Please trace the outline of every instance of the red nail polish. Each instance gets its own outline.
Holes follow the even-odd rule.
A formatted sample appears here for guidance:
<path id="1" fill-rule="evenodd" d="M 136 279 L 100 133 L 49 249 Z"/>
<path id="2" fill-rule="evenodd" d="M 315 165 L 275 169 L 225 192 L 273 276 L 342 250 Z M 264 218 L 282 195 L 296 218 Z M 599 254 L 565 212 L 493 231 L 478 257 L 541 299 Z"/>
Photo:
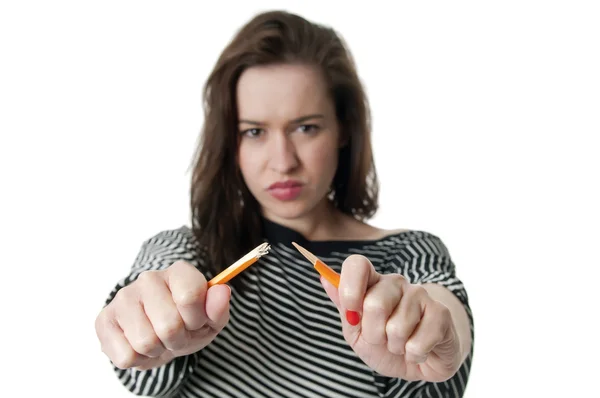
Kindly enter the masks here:
<path id="1" fill-rule="evenodd" d="M 353 326 L 357 326 L 360 321 L 360 316 L 358 312 L 354 311 L 347 310 L 346 313 L 346 318 L 349 324 Z"/>

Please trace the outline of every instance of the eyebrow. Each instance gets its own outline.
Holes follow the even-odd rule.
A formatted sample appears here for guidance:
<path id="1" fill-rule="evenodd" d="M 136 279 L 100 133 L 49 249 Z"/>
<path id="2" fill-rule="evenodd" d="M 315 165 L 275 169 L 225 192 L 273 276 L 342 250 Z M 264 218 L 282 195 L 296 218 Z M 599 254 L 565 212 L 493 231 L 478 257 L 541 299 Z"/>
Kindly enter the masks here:
<path id="1" fill-rule="evenodd" d="M 295 119 L 290 122 L 293 124 L 297 124 L 313 119 L 323 119 L 325 115 L 321 114 L 311 114 L 309 115 L 303 116 L 299 118 Z M 241 119 L 238 123 L 244 123 L 252 125 L 256 125 L 259 126 L 263 124 L 259 122 L 245 119 Z"/>

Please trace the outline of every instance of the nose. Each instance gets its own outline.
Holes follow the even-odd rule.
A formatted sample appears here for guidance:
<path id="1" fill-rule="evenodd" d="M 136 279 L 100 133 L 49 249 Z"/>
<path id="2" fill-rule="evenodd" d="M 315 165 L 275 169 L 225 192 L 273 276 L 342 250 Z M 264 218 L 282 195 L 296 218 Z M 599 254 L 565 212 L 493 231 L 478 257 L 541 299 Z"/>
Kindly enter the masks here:
<path id="1" fill-rule="evenodd" d="M 281 174 L 288 174 L 296 169 L 299 165 L 299 161 L 294 143 L 293 143 L 288 134 L 280 133 L 282 134 L 275 134 L 271 135 L 272 139 L 271 145 L 269 147 L 269 167 L 274 171 Z"/>

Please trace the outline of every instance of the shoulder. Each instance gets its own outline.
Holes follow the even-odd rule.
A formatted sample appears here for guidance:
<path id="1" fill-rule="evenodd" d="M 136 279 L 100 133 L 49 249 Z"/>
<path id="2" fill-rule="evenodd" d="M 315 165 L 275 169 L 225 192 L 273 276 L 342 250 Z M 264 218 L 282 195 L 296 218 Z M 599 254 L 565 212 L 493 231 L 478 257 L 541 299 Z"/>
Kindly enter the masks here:
<path id="1" fill-rule="evenodd" d="M 423 230 L 396 229 L 384 231 L 385 236 L 379 241 L 385 244 L 394 247 L 396 252 L 409 253 L 412 257 L 422 255 L 428 255 L 445 256 L 449 257 L 449 252 L 443 240 L 437 235 L 431 232 Z"/>
<path id="2" fill-rule="evenodd" d="M 175 247 L 192 245 L 196 245 L 196 240 L 192 230 L 186 226 L 182 226 L 178 228 L 162 230 L 152 235 L 144 241 L 144 245 L 151 245 Z"/>
<path id="3" fill-rule="evenodd" d="M 137 263 L 146 263 L 150 261 L 155 261 L 171 263 L 177 260 L 185 260 L 193 263 L 198 266 L 201 257 L 198 242 L 192 230 L 186 226 L 180 226 L 182 227 L 162 230 L 152 235 L 144 240 L 137 258 Z"/>
<path id="4" fill-rule="evenodd" d="M 385 238 L 406 232 L 410 230 L 401 228 L 393 229 L 384 229 L 373 225 L 367 222 L 357 220 L 349 217 L 347 223 L 343 227 L 348 234 L 352 235 L 356 238 L 366 240 L 371 240 L 373 241 L 385 239 Z"/>
<path id="5" fill-rule="evenodd" d="M 185 226 L 173 229 L 163 230 L 154 234 L 142 241 L 140 248 L 129 273 L 120 280 L 110 294 L 105 302 L 105 306 L 109 304 L 119 290 L 136 280 L 139 275 L 145 271 L 165 269 L 178 260 L 184 260 L 198 268 L 203 264 L 201 258 L 198 253 L 198 246 L 192 230 Z"/>
<path id="6" fill-rule="evenodd" d="M 448 251 L 444 243 L 440 237 L 433 233 L 428 231 L 415 229 L 399 228 L 386 229 L 377 227 L 367 223 L 361 223 L 355 226 L 362 237 L 368 241 L 374 242 L 379 246 L 385 246 L 402 251 L 408 251 L 414 254 L 426 254 L 447 255 Z"/>
<path id="7" fill-rule="evenodd" d="M 378 242 L 379 247 L 386 247 L 388 253 L 381 265 L 381 273 L 399 273 L 407 277 L 412 283 L 430 281 L 440 281 L 448 279 L 454 274 L 455 265 L 446 245 L 440 237 L 428 231 L 420 230 L 402 230 L 386 237 Z"/>

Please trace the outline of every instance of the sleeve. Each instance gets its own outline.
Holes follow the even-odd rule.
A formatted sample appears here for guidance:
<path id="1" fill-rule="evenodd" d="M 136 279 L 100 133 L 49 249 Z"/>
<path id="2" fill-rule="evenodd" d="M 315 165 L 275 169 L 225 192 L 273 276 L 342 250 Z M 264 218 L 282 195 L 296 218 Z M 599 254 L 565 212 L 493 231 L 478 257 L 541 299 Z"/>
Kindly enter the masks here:
<path id="1" fill-rule="evenodd" d="M 106 306 L 113 300 L 119 290 L 135 281 L 142 272 L 149 270 L 158 270 L 165 269 L 178 260 L 186 260 L 198 268 L 200 268 L 198 252 L 194 244 L 193 237 L 189 231 L 179 230 L 170 230 L 161 232 L 143 242 L 128 275 L 119 281 L 110 293 L 104 304 Z M 172 361 L 160 367 L 148 370 L 120 369 L 111 364 L 120 382 L 132 393 L 139 396 L 164 397 L 173 397 L 195 368 L 198 360 L 197 353 L 190 355 L 176 358 Z"/>
<path id="2" fill-rule="evenodd" d="M 458 278 L 455 265 L 445 244 L 436 236 L 426 233 L 421 233 L 418 238 L 401 244 L 391 255 L 387 262 L 387 272 L 399 273 L 406 277 L 411 283 L 438 283 L 449 289 L 460 301 L 463 305 L 469 318 L 472 341 L 471 351 L 455 375 L 445 382 L 436 383 L 423 381 L 419 382 L 409 382 L 401 379 L 387 378 L 380 382 L 383 387 L 380 391 L 380 396 L 387 398 L 405 398 L 409 397 L 420 398 L 459 398 L 464 396 L 470 372 L 474 350 L 474 319 L 466 289 L 462 281 Z"/>

